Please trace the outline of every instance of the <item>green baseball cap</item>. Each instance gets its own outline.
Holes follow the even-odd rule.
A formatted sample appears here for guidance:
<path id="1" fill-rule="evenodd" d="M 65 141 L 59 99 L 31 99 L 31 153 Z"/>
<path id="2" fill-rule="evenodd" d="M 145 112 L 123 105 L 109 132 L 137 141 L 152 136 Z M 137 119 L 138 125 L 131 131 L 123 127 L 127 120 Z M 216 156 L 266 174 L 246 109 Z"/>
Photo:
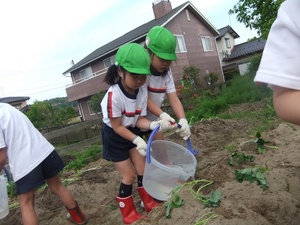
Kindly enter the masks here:
<path id="1" fill-rule="evenodd" d="M 176 60 L 176 52 L 175 54 L 176 48 L 176 39 L 174 35 L 167 29 L 163 27 L 159 26 L 154 26 L 148 33 L 146 37 L 146 45 L 154 54 L 163 59 L 168 60 Z"/>
<path id="2" fill-rule="evenodd" d="M 117 52 L 116 57 L 116 65 L 122 66 L 126 70 L 131 73 L 144 75 L 145 74 L 149 75 L 151 74 L 150 67 L 150 57 L 148 53 L 145 48 L 138 44 L 134 43 L 127 43 L 120 47 Z"/>

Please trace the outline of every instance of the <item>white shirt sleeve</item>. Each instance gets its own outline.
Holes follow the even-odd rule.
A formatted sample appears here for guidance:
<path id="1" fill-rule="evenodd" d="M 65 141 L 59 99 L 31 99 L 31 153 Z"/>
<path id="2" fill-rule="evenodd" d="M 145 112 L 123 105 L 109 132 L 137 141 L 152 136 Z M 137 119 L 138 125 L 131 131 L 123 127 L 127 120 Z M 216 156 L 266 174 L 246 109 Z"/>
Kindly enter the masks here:
<path id="1" fill-rule="evenodd" d="M 256 82 L 267 83 L 271 87 L 274 85 L 300 90 L 300 12 L 300 0 L 287 0 L 281 4 L 279 9 L 277 18 L 273 24 L 269 34 L 258 71 L 254 80 Z"/>

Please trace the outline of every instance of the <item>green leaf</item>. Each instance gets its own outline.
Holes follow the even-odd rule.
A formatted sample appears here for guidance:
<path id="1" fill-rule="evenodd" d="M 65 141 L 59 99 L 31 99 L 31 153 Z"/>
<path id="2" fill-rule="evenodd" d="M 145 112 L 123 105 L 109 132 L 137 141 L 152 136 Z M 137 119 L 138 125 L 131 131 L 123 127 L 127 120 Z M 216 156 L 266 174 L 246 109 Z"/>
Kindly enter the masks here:
<path id="1" fill-rule="evenodd" d="M 261 146 L 257 148 L 259 154 L 262 154 L 266 153 L 266 149 L 262 146 Z"/>
<path id="2" fill-rule="evenodd" d="M 167 202 L 165 203 L 166 211 L 166 218 L 171 218 L 172 203 L 171 202 Z"/>
<path id="3" fill-rule="evenodd" d="M 174 208 L 178 208 L 184 205 L 184 200 L 180 198 L 176 193 L 172 198 L 172 207 Z"/>
<path id="4" fill-rule="evenodd" d="M 222 190 L 213 191 L 212 189 L 210 196 L 210 201 L 215 203 L 219 202 L 222 196 L 221 191 Z"/>
<path id="5" fill-rule="evenodd" d="M 259 186 L 264 190 L 266 190 L 269 186 L 264 174 L 268 169 L 267 168 L 255 167 L 251 167 L 253 168 L 248 168 L 240 170 L 236 170 L 235 172 L 236 180 L 241 183 L 246 180 L 252 183 L 255 181 L 256 181 Z"/>
<path id="6" fill-rule="evenodd" d="M 234 157 L 238 158 L 237 159 L 237 161 L 238 165 L 239 165 L 244 162 L 253 162 L 253 161 L 255 157 L 253 156 L 249 156 L 243 153 L 240 153 L 236 151 L 237 152 L 232 153 L 229 158 L 228 160 L 230 165 L 233 166 L 234 164 Z"/>
<path id="7" fill-rule="evenodd" d="M 172 196 L 171 200 L 165 203 L 166 211 L 166 218 L 171 218 L 171 212 L 173 208 L 178 208 L 184 205 L 184 200 L 179 197 L 180 196 L 176 194 L 172 194 Z"/>
<path id="8" fill-rule="evenodd" d="M 210 196 L 207 200 L 207 203 L 205 203 L 205 207 L 213 207 L 213 208 L 221 206 L 220 205 L 221 199 L 222 197 L 221 190 L 214 191 L 212 190 L 210 194 Z"/>
<path id="9" fill-rule="evenodd" d="M 234 157 L 230 156 L 228 161 L 231 166 L 235 165 L 234 164 L 233 158 Z"/>

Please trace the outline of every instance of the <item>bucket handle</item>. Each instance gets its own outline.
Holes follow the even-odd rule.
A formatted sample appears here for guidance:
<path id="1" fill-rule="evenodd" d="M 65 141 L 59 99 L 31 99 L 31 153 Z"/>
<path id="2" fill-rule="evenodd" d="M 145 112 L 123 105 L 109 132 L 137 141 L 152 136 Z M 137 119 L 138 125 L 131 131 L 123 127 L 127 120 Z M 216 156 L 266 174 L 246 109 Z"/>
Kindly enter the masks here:
<path id="1" fill-rule="evenodd" d="M 154 136 L 160 128 L 160 127 L 159 123 L 156 128 L 152 131 L 149 137 L 147 146 L 146 151 L 146 157 L 148 165 L 150 163 L 151 163 L 150 151 L 150 147 Z"/>
<path id="2" fill-rule="evenodd" d="M 4 165 L 3 169 L 6 175 L 7 179 L 7 181 L 10 181 L 10 178 L 8 170 L 5 168 L 5 167 Z"/>
<path id="3" fill-rule="evenodd" d="M 149 137 L 147 146 L 146 151 L 146 159 L 148 164 L 151 163 L 150 150 L 150 148 L 153 138 L 159 129 L 160 127 L 159 123 L 156 128 L 152 131 Z M 198 154 L 198 149 L 192 149 L 192 147 L 191 142 L 189 137 L 186 141 L 187 143 L 187 147 L 190 152 L 194 155 Z M 178 128 L 181 128 L 181 126 L 182 125 L 178 124 Z"/>
<path id="4" fill-rule="evenodd" d="M 188 150 L 194 155 L 198 154 L 199 150 L 197 149 L 193 149 L 191 143 L 190 138 L 189 138 L 186 140 L 187 144 Z"/>

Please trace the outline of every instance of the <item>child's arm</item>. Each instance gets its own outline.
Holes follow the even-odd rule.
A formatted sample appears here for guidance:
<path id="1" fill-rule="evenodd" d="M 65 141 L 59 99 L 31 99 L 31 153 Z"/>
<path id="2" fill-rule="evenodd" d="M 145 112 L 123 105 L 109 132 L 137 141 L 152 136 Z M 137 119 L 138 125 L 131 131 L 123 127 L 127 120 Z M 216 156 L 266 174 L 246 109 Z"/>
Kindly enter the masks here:
<path id="1" fill-rule="evenodd" d="M 273 96 L 274 108 L 278 117 L 288 122 L 298 125 L 300 125 L 300 110 L 299 103 L 300 95 L 300 91 L 277 86 L 273 86 Z"/>
<path id="2" fill-rule="evenodd" d="M 122 117 L 119 117 L 115 118 L 110 118 L 111 124 L 114 131 L 119 135 L 125 139 L 131 141 L 136 137 L 136 135 L 127 129 L 122 123 Z"/>
<path id="3" fill-rule="evenodd" d="M 172 92 L 174 93 L 168 93 L 167 96 L 170 103 L 172 109 L 178 119 L 187 117 L 185 116 L 185 112 L 182 104 L 176 92 Z"/>
<path id="4" fill-rule="evenodd" d="M 163 113 L 162 109 L 150 98 L 148 97 L 147 107 L 150 112 L 157 116 L 158 116 L 162 113 Z"/>
<path id="5" fill-rule="evenodd" d="M 168 93 L 167 96 L 169 100 L 171 107 L 179 120 L 178 124 L 182 127 L 178 129 L 177 130 L 177 131 L 184 140 L 186 140 L 190 137 L 191 133 L 190 128 L 188 122 L 186 118 L 185 112 L 182 104 L 176 92 L 172 92 L 174 93 Z"/>
<path id="6" fill-rule="evenodd" d="M 153 101 L 151 100 L 153 99 L 148 98 L 147 107 L 149 111 L 158 117 L 162 120 L 166 120 L 170 122 L 175 123 L 175 119 L 170 116 L 170 115 L 165 112 L 163 112 L 163 110 Z"/>
<path id="7" fill-rule="evenodd" d="M 6 148 L 0 148 L 0 170 L 1 172 L 4 167 L 6 162 L 7 156 L 7 152 Z"/>
<path id="8" fill-rule="evenodd" d="M 132 142 L 137 146 L 136 149 L 139 153 L 140 155 L 145 156 L 146 156 L 146 149 L 147 145 L 145 141 L 139 136 L 133 133 L 126 128 L 122 123 L 122 117 L 117 117 L 119 118 L 112 118 L 110 119 L 113 130 L 119 135 L 125 139 L 126 139 Z"/>

